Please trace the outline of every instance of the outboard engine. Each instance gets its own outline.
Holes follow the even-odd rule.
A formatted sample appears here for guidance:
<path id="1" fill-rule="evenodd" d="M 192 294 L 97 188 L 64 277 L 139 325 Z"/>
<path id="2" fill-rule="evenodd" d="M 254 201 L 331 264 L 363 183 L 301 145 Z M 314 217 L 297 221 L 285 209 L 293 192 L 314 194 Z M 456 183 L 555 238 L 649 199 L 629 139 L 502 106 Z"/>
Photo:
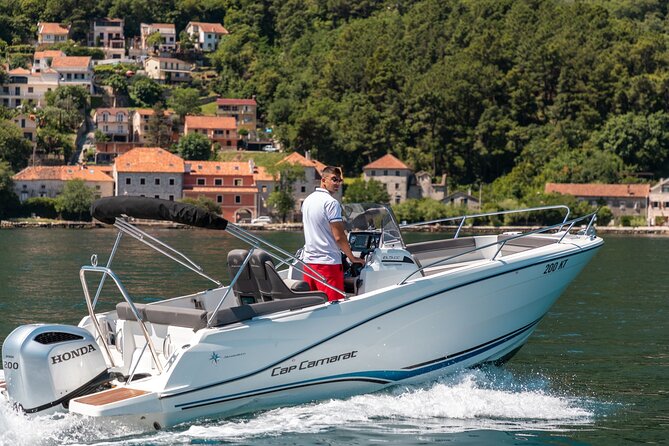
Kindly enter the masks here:
<path id="1" fill-rule="evenodd" d="M 28 413 L 51 413 L 67 407 L 69 400 L 92 392 L 110 380 L 106 363 L 97 343 L 91 333 L 82 328 L 64 325 L 53 325 L 31 324 L 18 327 L 5 339 L 2 348 L 2 358 L 6 384 L 6 391 L 16 408 Z"/>

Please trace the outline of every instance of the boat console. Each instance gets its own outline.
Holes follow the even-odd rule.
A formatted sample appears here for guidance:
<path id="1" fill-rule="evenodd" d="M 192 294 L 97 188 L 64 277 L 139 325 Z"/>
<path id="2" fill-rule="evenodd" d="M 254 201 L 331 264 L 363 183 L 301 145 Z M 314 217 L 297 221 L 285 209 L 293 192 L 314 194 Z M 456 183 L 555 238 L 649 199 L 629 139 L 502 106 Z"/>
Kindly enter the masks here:
<path id="1" fill-rule="evenodd" d="M 415 271 L 419 268 L 411 253 L 407 250 L 401 236 L 399 226 L 391 210 L 384 205 L 368 203 L 356 204 L 343 204 L 344 227 L 349 231 L 349 243 L 354 255 L 367 259 L 364 268 L 345 262 L 345 280 L 348 292 L 359 294 L 396 284 L 403 278 Z"/>

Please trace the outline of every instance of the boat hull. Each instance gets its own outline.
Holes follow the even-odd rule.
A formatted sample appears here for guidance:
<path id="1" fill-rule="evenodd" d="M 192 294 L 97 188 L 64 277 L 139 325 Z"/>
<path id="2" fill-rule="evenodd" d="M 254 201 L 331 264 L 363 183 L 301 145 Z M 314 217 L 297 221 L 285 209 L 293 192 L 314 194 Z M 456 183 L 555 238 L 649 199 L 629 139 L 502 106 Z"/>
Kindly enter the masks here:
<path id="1" fill-rule="evenodd" d="M 479 263 L 386 288 L 339 302 L 301 310 L 260 317 L 222 329 L 204 329 L 197 332 L 193 343 L 174 353 L 162 375 L 132 383 L 132 387 L 147 392 L 140 397 L 125 399 L 114 404 L 92 405 L 72 400 L 70 411 L 92 416 L 114 416 L 156 427 L 164 427 L 200 417 L 229 416 L 280 406 L 377 391 L 399 383 L 416 383 L 484 363 L 506 360 L 524 344 L 553 304 L 601 246 L 600 240 L 595 243 L 566 246 L 562 244 L 547 247 L 537 254 Z"/>

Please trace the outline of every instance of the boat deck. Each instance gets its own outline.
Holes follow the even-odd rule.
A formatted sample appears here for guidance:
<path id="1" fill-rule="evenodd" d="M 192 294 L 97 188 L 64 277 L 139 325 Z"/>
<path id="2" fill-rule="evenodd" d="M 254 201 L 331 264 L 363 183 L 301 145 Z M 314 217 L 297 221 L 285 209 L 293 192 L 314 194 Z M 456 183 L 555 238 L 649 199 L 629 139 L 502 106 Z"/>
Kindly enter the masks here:
<path id="1" fill-rule="evenodd" d="M 141 390 L 128 388 L 117 388 L 107 391 L 75 399 L 75 401 L 82 404 L 86 404 L 94 406 L 100 406 L 136 397 L 149 393 Z"/>

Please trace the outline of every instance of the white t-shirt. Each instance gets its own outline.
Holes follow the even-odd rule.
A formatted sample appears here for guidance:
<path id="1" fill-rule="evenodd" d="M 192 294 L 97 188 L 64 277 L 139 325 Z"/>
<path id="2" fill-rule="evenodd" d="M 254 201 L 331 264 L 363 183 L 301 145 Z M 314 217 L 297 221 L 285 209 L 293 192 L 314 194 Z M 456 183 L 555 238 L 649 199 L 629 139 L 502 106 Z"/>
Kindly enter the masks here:
<path id="1" fill-rule="evenodd" d="M 330 224 L 334 222 L 342 221 L 342 209 L 340 203 L 325 189 L 319 187 L 305 199 L 302 205 L 302 215 L 305 240 L 305 245 L 301 259 L 306 263 L 323 264 L 342 264 L 341 252 L 335 241 Z"/>

